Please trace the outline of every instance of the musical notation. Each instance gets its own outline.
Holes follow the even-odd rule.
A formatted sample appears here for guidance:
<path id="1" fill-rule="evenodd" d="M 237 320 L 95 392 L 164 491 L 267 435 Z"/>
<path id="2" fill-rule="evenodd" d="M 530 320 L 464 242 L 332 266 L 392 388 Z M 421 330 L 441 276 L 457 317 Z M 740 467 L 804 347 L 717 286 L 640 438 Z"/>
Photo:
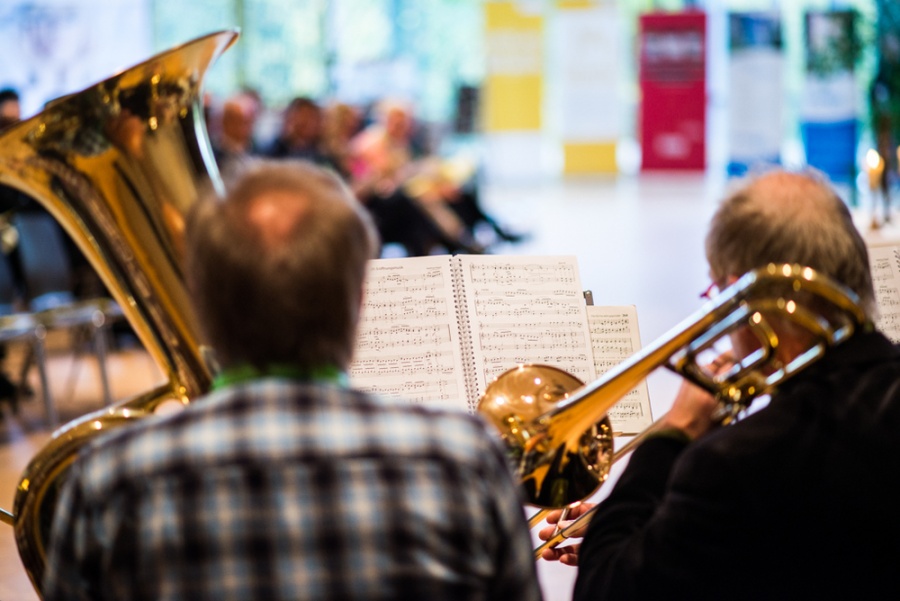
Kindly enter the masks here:
<path id="1" fill-rule="evenodd" d="M 590 306 L 587 309 L 596 371 L 599 376 L 631 357 L 641 346 L 637 323 L 637 315 L 634 307 L 612 307 Z M 622 398 L 608 413 L 614 430 L 629 433 L 640 432 L 652 423 L 651 411 L 647 386 L 645 381 Z"/>
<path id="2" fill-rule="evenodd" d="M 879 315 L 876 324 L 878 328 L 895 343 L 900 343 L 900 248 L 888 246 L 876 246 L 869 249 L 870 264 Z"/>
<path id="3" fill-rule="evenodd" d="M 536 286 L 544 287 L 548 284 L 560 284 L 556 289 L 563 292 L 572 290 L 571 286 L 579 282 L 577 269 L 566 257 L 549 263 L 530 260 L 520 261 L 514 258 L 504 257 L 494 263 L 473 265 L 469 268 L 469 279 L 477 290 L 479 284 L 487 284 L 489 290 L 495 290 L 499 287 L 527 285 L 530 289 Z M 581 290 L 576 290 L 577 294 L 581 294 Z"/>
<path id="4" fill-rule="evenodd" d="M 507 354 L 494 356 L 482 355 L 482 359 L 479 365 L 479 370 L 487 381 L 491 381 L 504 372 L 515 367 L 520 364 L 543 364 L 555 367 L 572 374 L 583 367 L 584 361 L 591 361 L 588 353 L 560 354 L 551 354 Z"/>
<path id="5" fill-rule="evenodd" d="M 449 349 L 411 353 L 377 354 L 355 358 L 350 370 L 350 378 L 357 380 L 365 379 L 371 382 L 373 378 L 380 378 L 384 379 L 390 376 L 396 376 L 404 381 L 412 374 L 420 374 L 424 373 L 446 375 L 453 374 L 456 367 L 453 350 Z M 390 382 L 382 382 L 386 387 Z"/>
<path id="6" fill-rule="evenodd" d="M 472 334 L 479 390 L 483 390 L 497 375 L 522 363 L 544 363 L 566 370 L 584 381 L 591 381 L 595 376 L 585 304 L 576 261 L 571 257 L 462 257 L 463 286 L 466 291 L 467 312 Z"/>
<path id="7" fill-rule="evenodd" d="M 370 262 L 354 357 L 349 372 L 351 381 L 355 387 L 392 399 L 400 399 L 413 403 L 460 408 L 465 407 L 465 385 L 459 369 L 459 335 L 456 323 L 451 270 L 445 257 L 431 257 L 416 261 L 394 260 Z"/>
<path id="8" fill-rule="evenodd" d="M 360 389 L 377 394 L 388 399 L 397 400 L 419 404 L 455 406 L 457 400 L 462 394 L 453 378 L 437 378 L 429 377 L 424 377 L 383 386 L 359 385 Z"/>
<path id="9" fill-rule="evenodd" d="M 367 327 L 359 335 L 357 341 L 357 353 L 365 353 L 370 350 L 380 352 L 387 350 L 407 348 L 411 346 L 431 346 L 435 348 L 450 344 L 452 340 L 452 334 L 450 328 L 447 324 L 428 325 L 430 324 L 410 325 L 405 325 L 385 327 Z"/>
<path id="10" fill-rule="evenodd" d="M 538 318 L 549 315 L 557 317 L 569 317 L 583 315 L 577 303 L 584 303 L 577 295 L 569 298 L 520 298 L 512 299 L 502 296 L 491 295 L 485 292 L 480 294 L 476 292 L 474 305 L 475 313 L 479 318 L 516 318 L 516 319 L 533 317 Z"/>
<path id="11" fill-rule="evenodd" d="M 632 421 L 644 421 L 649 416 L 645 411 L 645 407 L 639 398 L 634 398 L 639 396 L 638 391 L 632 391 L 616 404 L 613 411 L 610 412 L 610 419 L 613 424 L 614 430 L 618 431 L 618 424 L 625 423 Z"/>
<path id="12" fill-rule="evenodd" d="M 536 327 L 528 332 L 522 332 L 500 325 L 478 323 L 477 337 L 480 348 L 485 351 L 499 351 L 508 350 L 523 351 L 539 349 L 559 350 L 576 347 L 584 348 L 586 341 L 585 334 L 577 329 L 559 330 L 547 327 Z"/>

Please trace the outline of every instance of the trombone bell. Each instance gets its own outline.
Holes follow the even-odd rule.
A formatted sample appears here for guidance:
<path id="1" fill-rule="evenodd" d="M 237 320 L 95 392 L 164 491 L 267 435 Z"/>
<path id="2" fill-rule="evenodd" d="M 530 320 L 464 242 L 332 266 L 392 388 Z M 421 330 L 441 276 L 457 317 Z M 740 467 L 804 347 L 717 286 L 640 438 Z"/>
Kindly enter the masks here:
<path id="1" fill-rule="evenodd" d="M 554 508 L 568 505 L 590 496 L 608 477 L 613 449 L 613 433 L 609 419 L 604 415 L 579 436 L 554 448 L 549 445 L 553 443 L 542 426 L 542 417 L 573 392 L 584 385 L 579 379 L 560 369 L 544 365 L 521 365 L 502 374 L 488 386 L 479 404 L 478 411 L 499 430 L 507 445 L 529 502 L 539 507 Z"/>

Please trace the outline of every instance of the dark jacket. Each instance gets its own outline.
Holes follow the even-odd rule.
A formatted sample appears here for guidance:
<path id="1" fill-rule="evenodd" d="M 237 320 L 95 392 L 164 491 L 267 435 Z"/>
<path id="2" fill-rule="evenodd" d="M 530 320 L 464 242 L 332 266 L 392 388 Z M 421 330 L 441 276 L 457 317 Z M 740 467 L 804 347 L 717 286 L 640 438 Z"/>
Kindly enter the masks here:
<path id="1" fill-rule="evenodd" d="M 601 599 L 900 599 L 900 350 L 880 333 L 860 333 L 784 384 L 767 406 L 734 425 L 717 430 L 691 445 L 667 438 L 650 439 L 635 452 L 613 491 L 594 517 L 581 550 L 574 601 Z"/>

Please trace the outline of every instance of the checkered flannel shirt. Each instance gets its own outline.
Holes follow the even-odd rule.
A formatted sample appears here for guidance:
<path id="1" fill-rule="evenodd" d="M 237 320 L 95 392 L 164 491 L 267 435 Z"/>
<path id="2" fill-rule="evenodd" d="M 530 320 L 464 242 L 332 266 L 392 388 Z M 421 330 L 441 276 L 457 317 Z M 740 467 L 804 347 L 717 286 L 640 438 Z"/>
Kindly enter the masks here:
<path id="1" fill-rule="evenodd" d="M 392 403 L 334 385 L 265 379 L 226 388 L 192 404 L 182 413 L 146 420 L 101 439 L 76 462 L 62 492 L 51 535 L 44 586 L 45 600 L 156 599 L 353 600 L 531 600 L 540 598 L 530 540 L 517 487 L 507 467 L 500 446 L 478 418 Z"/>

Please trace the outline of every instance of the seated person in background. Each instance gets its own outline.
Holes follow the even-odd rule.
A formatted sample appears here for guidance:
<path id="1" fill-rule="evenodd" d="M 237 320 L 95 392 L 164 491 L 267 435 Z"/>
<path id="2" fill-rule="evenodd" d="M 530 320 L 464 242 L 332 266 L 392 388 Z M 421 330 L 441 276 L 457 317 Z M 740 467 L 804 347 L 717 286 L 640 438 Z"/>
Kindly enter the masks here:
<path id="1" fill-rule="evenodd" d="M 11 88 L 5 88 L 0 91 L 0 130 L 18 122 L 21 118 L 20 98 L 18 92 Z"/>
<path id="2" fill-rule="evenodd" d="M 376 234 L 367 215 L 336 175 L 299 160 L 254 164 L 235 182 L 225 200 L 198 202 L 188 218 L 186 275 L 201 327 L 224 370 L 215 379 L 213 392 L 174 415 L 152 417 L 95 441 L 77 460 L 60 496 L 49 545 L 44 600 L 58 599 L 415 600 L 538 600 L 540 596 L 521 500 L 498 441 L 478 417 L 385 400 L 347 387 L 346 372 L 356 340 L 367 263 L 377 248 Z"/>
<path id="3" fill-rule="evenodd" d="M 313 100 L 306 97 L 297 97 L 290 102 L 283 114 L 281 132 L 266 153 L 271 158 L 290 158 L 307 160 L 318 165 L 329 167 L 338 171 L 331 157 L 327 154 L 323 145 L 323 117 L 321 107 Z"/>
<path id="4" fill-rule="evenodd" d="M 259 105 L 255 98 L 244 91 L 229 98 L 223 105 L 220 125 L 217 137 L 213 145 L 213 152 L 223 177 L 229 178 L 235 170 L 239 169 L 252 159 L 256 152 L 254 140 L 254 129 L 258 115 Z"/>
<path id="5" fill-rule="evenodd" d="M 713 418 L 716 402 L 707 392 L 685 382 L 664 421 L 665 428 L 638 447 L 607 499 L 600 503 L 581 544 L 545 552 L 544 557 L 579 566 L 574 599 L 900 599 L 900 514 L 897 510 L 900 486 L 894 476 L 900 469 L 900 350 L 878 331 L 866 327 L 780 386 L 763 408 L 723 428 Z M 705 244 L 713 285 L 723 289 L 747 272 L 771 262 L 807 265 L 855 292 L 865 313 L 874 319 L 876 304 L 866 247 L 844 203 L 826 182 L 810 175 L 777 171 L 760 176 L 727 198 L 714 215 Z M 774 317 L 770 324 L 780 341 L 777 352 L 785 363 L 810 347 L 811 333 Z M 734 355 L 741 358 L 759 344 L 740 329 L 731 335 Z M 548 539 L 552 527 L 539 533 Z"/>
<path id="6" fill-rule="evenodd" d="M 455 187 L 440 180 L 423 176 L 425 163 L 417 161 L 413 143 L 413 122 L 409 109 L 401 103 L 386 100 L 377 107 L 377 119 L 350 141 L 350 165 L 353 187 L 357 195 L 373 214 L 386 242 L 403 242 L 411 255 L 430 254 L 435 246 L 443 246 L 450 252 L 480 253 L 484 250 L 474 239 L 472 230 L 446 202 L 449 197 L 457 195 Z M 419 217 L 414 228 L 406 216 L 417 213 Z M 398 212 L 404 217 L 395 217 Z"/>
<path id="7" fill-rule="evenodd" d="M 352 139 L 359 133 L 362 127 L 362 112 L 356 107 L 347 103 L 335 102 L 325 107 L 323 123 L 323 147 L 325 152 L 331 159 L 336 170 L 348 183 L 352 178 L 350 143 Z"/>
<path id="8" fill-rule="evenodd" d="M 491 227 L 497 239 L 512 242 L 521 240 L 522 236 L 507 232 L 490 216 L 480 206 L 475 179 L 475 166 L 459 159 L 452 161 L 423 153 L 415 141 L 415 125 L 411 109 L 404 103 L 386 100 L 376 108 L 376 121 L 360 134 L 352 143 L 354 181 L 361 187 L 368 185 L 383 189 L 401 189 L 425 209 L 444 231 L 460 239 L 474 239 L 475 228 L 483 223 Z"/>
<path id="9" fill-rule="evenodd" d="M 327 122 L 318 104 L 307 97 L 298 97 L 291 102 L 284 112 L 282 131 L 267 153 L 272 158 L 295 158 L 309 161 L 332 169 L 349 181 L 350 177 L 348 147 L 345 139 L 343 148 L 337 147 L 341 140 L 337 135 L 325 138 Z M 468 248 L 454 243 L 451 236 L 446 236 L 411 200 L 398 194 L 373 195 L 354 186 L 354 191 L 373 216 L 383 242 L 400 242 L 409 255 L 424 255 L 429 253 L 436 240 L 447 241 L 447 247 L 457 251 Z"/>

